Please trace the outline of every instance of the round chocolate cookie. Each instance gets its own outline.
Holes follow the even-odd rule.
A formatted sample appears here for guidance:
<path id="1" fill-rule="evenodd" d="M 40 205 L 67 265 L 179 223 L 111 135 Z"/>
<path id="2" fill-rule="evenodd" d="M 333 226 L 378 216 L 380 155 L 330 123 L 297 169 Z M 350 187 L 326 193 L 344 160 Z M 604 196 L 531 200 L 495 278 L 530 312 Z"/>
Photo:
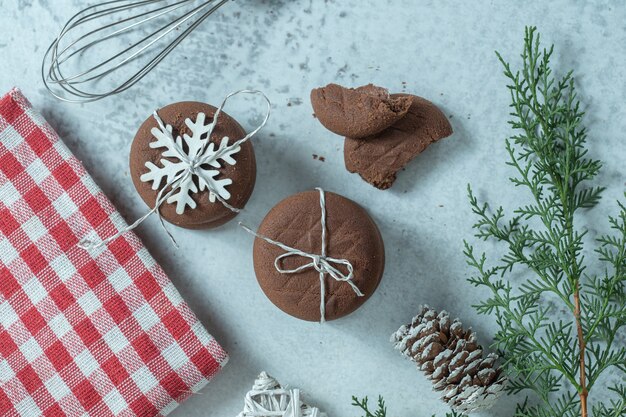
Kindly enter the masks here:
<path id="1" fill-rule="evenodd" d="M 354 268 L 353 282 L 364 296 L 358 296 L 348 282 L 340 282 L 325 274 L 325 320 L 332 320 L 348 315 L 358 308 L 374 293 L 383 275 L 385 260 L 384 244 L 376 224 L 363 208 L 351 200 L 330 192 L 325 192 L 327 257 L 347 260 Z M 288 274 L 279 272 L 275 266 L 276 259 L 287 251 L 256 237 L 253 252 L 255 273 L 262 290 L 275 305 L 288 314 L 307 321 L 320 321 L 322 317 L 320 309 L 321 293 L 319 272 L 312 266 L 295 273 Z M 322 237 L 320 195 L 319 191 L 307 191 L 287 198 L 275 206 L 267 215 L 259 227 L 259 234 L 309 254 L 321 255 Z M 278 260 L 278 266 L 284 270 L 292 270 L 312 262 L 311 258 L 294 255 Z M 330 263 L 344 274 L 348 274 L 347 266 L 336 263 Z"/>
<path id="2" fill-rule="evenodd" d="M 131 146 L 130 159 L 130 171 L 133 182 L 140 196 L 149 207 L 154 207 L 160 190 L 169 182 L 166 176 L 149 181 L 141 177 L 150 174 L 151 166 L 155 171 L 164 167 L 163 160 L 168 164 L 180 162 L 177 158 L 165 154 L 169 150 L 164 147 L 155 147 L 157 140 L 152 131 L 153 127 L 159 129 L 156 119 L 151 115 L 140 127 Z M 236 213 L 216 199 L 211 203 L 209 189 L 200 186 L 198 176 L 194 174 L 191 189 L 188 194 L 193 201 L 185 207 L 182 213 L 179 206 L 173 202 L 163 202 L 160 208 L 160 213 L 165 220 L 178 226 L 191 229 L 213 228 L 222 225 L 235 217 Z M 252 143 L 248 141 L 241 145 L 240 151 L 232 154 L 229 161 L 219 160 L 219 165 L 201 166 L 207 173 L 219 171 L 212 180 L 216 181 L 226 190 L 222 196 L 229 205 L 238 208 L 243 208 L 252 194 L 256 179 L 256 162 Z M 182 150 L 186 153 L 191 153 L 194 146 L 190 138 L 194 134 L 185 121 L 196 122 L 200 113 L 204 113 L 206 117 L 205 126 L 211 122 L 217 109 L 210 105 L 197 102 L 178 102 L 158 110 L 158 115 L 166 126 L 171 125 L 173 138 L 181 137 Z M 210 141 L 215 150 L 219 149 L 224 137 L 228 137 L 229 145 L 245 136 L 245 132 L 235 119 L 221 111 L 217 124 L 210 137 Z"/>

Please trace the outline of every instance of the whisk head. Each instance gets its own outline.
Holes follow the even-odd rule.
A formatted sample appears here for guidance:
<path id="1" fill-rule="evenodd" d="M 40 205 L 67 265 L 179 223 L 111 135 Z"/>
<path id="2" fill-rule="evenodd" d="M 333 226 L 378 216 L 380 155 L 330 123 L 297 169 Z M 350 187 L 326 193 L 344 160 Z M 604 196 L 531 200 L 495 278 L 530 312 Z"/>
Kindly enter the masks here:
<path id="1" fill-rule="evenodd" d="M 47 50 L 42 63 L 42 78 L 47 89 L 57 98 L 63 101 L 81 103 L 99 100 L 122 92 L 132 87 L 153 69 L 184 39 L 207 18 L 230 0 L 111 0 L 90 6 L 80 11 L 69 20 Z"/>

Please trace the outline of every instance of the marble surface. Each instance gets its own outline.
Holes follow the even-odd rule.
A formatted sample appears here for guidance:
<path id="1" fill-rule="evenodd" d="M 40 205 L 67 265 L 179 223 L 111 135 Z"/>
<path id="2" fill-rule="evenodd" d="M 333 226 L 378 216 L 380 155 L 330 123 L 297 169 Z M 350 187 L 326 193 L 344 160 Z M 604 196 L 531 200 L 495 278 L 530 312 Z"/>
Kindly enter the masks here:
<path id="1" fill-rule="evenodd" d="M 442 415 L 445 410 L 423 376 L 389 346 L 389 335 L 414 315 L 420 302 L 447 309 L 478 331 L 487 344 L 494 330 L 493 321 L 477 316 L 470 305 L 482 295 L 465 281 L 469 272 L 462 255 L 462 240 L 471 236 L 471 220 L 464 190 L 470 181 L 480 196 L 511 206 L 522 197 L 508 185 L 503 140 L 510 132 L 506 122 L 509 98 L 494 49 L 515 60 L 520 51 L 524 24 L 538 25 L 547 41 L 557 43 L 555 62 L 562 69 L 575 68 L 581 98 L 587 109 L 591 154 L 606 162 L 598 181 L 608 186 L 602 206 L 585 217 L 593 234 L 605 229 L 606 214 L 615 211 L 613 201 L 622 195 L 626 181 L 624 140 L 626 101 L 626 6 L 612 1 L 471 2 L 396 0 L 293 0 L 277 1 L 240 0 L 229 4 L 211 18 L 134 89 L 108 100 L 84 105 L 62 104 L 47 94 L 39 78 L 42 54 L 65 20 L 87 2 L 80 0 L 0 0 L 0 91 L 19 86 L 75 152 L 129 222 L 146 211 L 129 178 L 128 153 L 136 128 L 157 107 L 181 100 L 197 100 L 217 104 L 228 91 L 255 87 L 266 92 L 274 103 L 273 119 L 254 143 L 258 160 L 258 183 L 242 220 L 256 225 L 273 205 L 288 195 L 317 186 L 340 193 L 364 205 L 379 224 L 387 246 L 387 270 L 377 293 L 358 311 L 347 318 L 323 325 L 300 322 L 280 312 L 265 298 L 255 280 L 251 257 L 252 239 L 233 223 L 214 231 L 174 231 L 182 249 L 174 250 L 154 218 L 137 231 L 208 329 L 232 353 L 231 363 L 207 388 L 172 413 L 177 417 L 229 417 L 241 412 L 243 397 L 258 372 L 265 369 L 286 383 L 303 388 L 311 401 L 336 417 L 358 416 L 350 404 L 351 395 L 386 396 L 391 417 Z M 331 82 L 358 85 L 374 82 L 396 92 L 412 92 L 436 102 L 449 117 L 456 134 L 427 150 L 402 173 L 392 190 L 379 192 L 343 168 L 342 140 L 326 131 L 312 116 L 308 95 L 311 88 Z M 260 121 L 261 108 L 248 101 L 238 101 L 229 110 L 248 129 Z M 513 402 L 503 400 L 490 415 L 508 415 Z"/>

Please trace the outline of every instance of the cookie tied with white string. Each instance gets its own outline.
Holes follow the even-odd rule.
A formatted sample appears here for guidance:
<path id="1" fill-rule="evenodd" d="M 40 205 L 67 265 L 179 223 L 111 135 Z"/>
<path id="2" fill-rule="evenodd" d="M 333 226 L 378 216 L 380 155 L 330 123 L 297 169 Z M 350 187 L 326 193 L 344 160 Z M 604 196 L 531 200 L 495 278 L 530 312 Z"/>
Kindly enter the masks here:
<path id="1" fill-rule="evenodd" d="M 236 120 L 222 111 L 215 126 L 211 126 L 217 109 L 210 105 L 197 102 L 180 102 L 161 108 L 144 122 L 138 131 L 132 144 L 130 156 L 130 171 L 133 182 L 139 194 L 147 205 L 153 208 L 161 196 L 164 200 L 158 208 L 162 218 L 175 225 L 191 229 L 217 228 L 235 217 L 238 209 L 242 209 L 252 194 L 256 179 L 256 162 L 252 143 L 247 141 L 236 147 L 231 147 L 235 142 L 245 137 L 246 133 Z"/>
<path id="2" fill-rule="evenodd" d="M 275 305 L 285 312 L 300 319 L 310 321 L 325 321 L 337 319 L 354 312 L 375 292 L 383 275 L 385 260 L 384 244 L 380 233 L 374 221 L 363 208 L 351 200 L 337 194 L 318 189 L 293 195 L 278 203 L 266 216 L 256 233 L 253 253 L 255 273 L 262 290 Z"/>

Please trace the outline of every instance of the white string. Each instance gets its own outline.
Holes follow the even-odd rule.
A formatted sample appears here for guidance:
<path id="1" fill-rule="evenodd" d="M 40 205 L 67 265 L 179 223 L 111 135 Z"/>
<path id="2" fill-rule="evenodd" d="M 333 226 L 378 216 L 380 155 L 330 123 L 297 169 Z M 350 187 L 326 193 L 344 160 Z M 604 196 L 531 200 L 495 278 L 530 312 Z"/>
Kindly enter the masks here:
<path id="1" fill-rule="evenodd" d="M 326 275 L 330 275 L 335 281 L 348 283 L 359 298 L 364 295 L 352 280 L 354 277 L 354 267 L 348 260 L 333 258 L 326 255 L 327 239 L 326 210 L 326 203 L 324 190 L 320 188 L 316 188 L 320 194 L 321 222 L 322 234 L 321 251 L 320 255 L 305 252 L 291 247 L 254 231 L 239 221 L 239 225 L 250 234 L 286 251 L 275 259 L 274 265 L 276 270 L 282 274 L 296 274 L 305 270 L 312 268 L 319 272 L 321 298 L 320 296 L 320 323 L 325 322 L 326 310 L 325 306 L 326 288 Z M 292 256 L 296 256 L 311 259 L 311 262 L 292 269 L 283 269 L 281 266 L 281 261 Z M 337 266 L 344 265 L 348 271 L 348 274 L 344 274 Z"/>
<path id="2" fill-rule="evenodd" d="M 107 245 L 124 234 L 136 228 L 152 215 L 156 213 L 162 228 L 166 233 L 176 248 L 178 248 L 177 242 L 166 226 L 160 211 L 161 206 L 176 190 L 183 183 L 188 180 L 190 176 L 195 175 L 202 177 L 201 171 L 196 168 L 242 145 L 258 133 L 267 123 L 271 114 L 271 103 L 269 99 L 263 92 L 256 90 L 241 90 L 228 94 L 216 111 L 206 137 L 210 138 L 217 124 L 219 116 L 230 98 L 240 94 L 246 94 L 261 95 L 267 106 L 265 117 L 259 126 L 242 138 L 230 145 L 220 149 L 215 153 L 206 154 L 210 140 L 207 140 L 197 157 L 191 160 L 178 145 L 172 134 L 165 126 L 157 111 L 153 111 L 153 116 L 161 130 L 169 140 L 178 159 L 187 164 L 187 168 L 179 173 L 162 187 L 157 195 L 155 206 L 135 222 L 123 228 L 116 234 L 98 242 L 85 238 L 78 243 L 79 247 L 86 250 L 93 250 Z M 203 178 L 209 191 L 227 208 L 236 213 L 240 213 L 241 209 L 234 207 L 224 200 L 207 179 Z M 167 189 L 170 190 L 164 195 Z"/>

